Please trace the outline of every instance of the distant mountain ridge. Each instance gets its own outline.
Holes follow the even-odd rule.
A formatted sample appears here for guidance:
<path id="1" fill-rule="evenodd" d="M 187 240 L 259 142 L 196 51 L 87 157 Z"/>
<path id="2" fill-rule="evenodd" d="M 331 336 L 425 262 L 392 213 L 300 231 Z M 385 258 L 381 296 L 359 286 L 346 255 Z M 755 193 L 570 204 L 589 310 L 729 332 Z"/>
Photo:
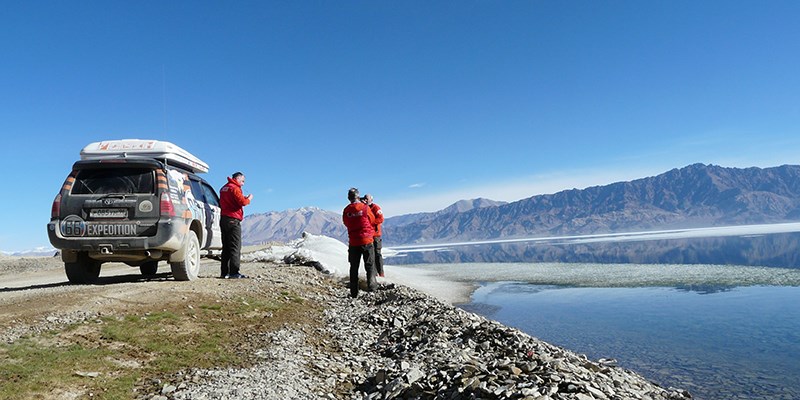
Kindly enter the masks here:
<path id="1" fill-rule="evenodd" d="M 509 203 L 483 199 L 463 200 L 437 212 L 404 215 L 387 218 L 384 224 L 384 245 L 392 245 L 516 238 L 520 237 L 625 232 L 645 230 L 787 222 L 800 220 L 800 166 L 789 165 L 767 168 L 730 168 L 713 165 L 694 164 L 681 168 L 677 168 L 656 176 L 586 188 L 566 190 L 554 194 L 540 195 Z M 301 209 L 250 215 L 243 221 L 243 238 L 247 244 L 275 241 L 283 242 L 299 238 L 303 231 L 333 237 L 346 242 L 346 232 L 339 213 L 315 208 Z"/>
<path id="2" fill-rule="evenodd" d="M 785 222 L 800 219 L 800 166 L 791 165 L 769 168 L 728 168 L 712 165 L 695 164 L 651 177 L 587 188 L 567 190 L 553 194 L 535 196 L 511 203 L 491 207 L 477 208 L 449 215 L 440 215 L 424 222 L 424 226 L 415 223 L 398 226 L 387 223 L 384 228 L 384 243 L 388 245 L 527 237 L 535 235 L 567 235 L 620 232 L 642 230 Z"/>
<path id="3" fill-rule="evenodd" d="M 345 241 L 348 233 L 342 222 L 341 214 L 313 207 L 304 207 L 304 208 L 274 212 L 247 215 L 242 222 L 242 236 L 244 244 L 256 244 L 272 242 L 286 242 L 300 238 L 303 232 L 323 235 Z"/>
<path id="4" fill-rule="evenodd" d="M 271 212 L 247 215 L 242 222 L 242 235 L 244 244 L 258 244 L 272 242 L 287 242 L 301 237 L 304 232 L 332 237 L 347 243 L 347 231 L 342 222 L 342 217 L 340 213 L 334 212 L 313 207 L 298 208 L 277 212 Z M 497 206 L 507 203 L 478 198 L 471 200 L 461 200 L 442 210 L 429 213 L 410 214 L 387 218 L 386 223 L 390 224 L 401 225 L 413 223 L 422 223 L 438 216 L 454 214 L 476 208 Z"/>
<path id="5" fill-rule="evenodd" d="M 25 257 L 50 257 L 54 256 L 58 254 L 58 250 L 54 248 L 50 247 L 38 247 L 36 248 L 22 251 L 12 252 L 8 252 L 0 251 L 0 256 L 6 255 L 4 256 Z"/>
<path id="6" fill-rule="evenodd" d="M 383 226 L 398 227 L 408 225 L 414 223 L 422 224 L 438 217 L 455 214 L 481 208 L 497 206 L 507 204 L 507 202 L 498 201 L 482 198 L 467 200 L 461 200 L 441 210 L 435 212 L 431 212 L 408 214 L 387 218 Z"/>

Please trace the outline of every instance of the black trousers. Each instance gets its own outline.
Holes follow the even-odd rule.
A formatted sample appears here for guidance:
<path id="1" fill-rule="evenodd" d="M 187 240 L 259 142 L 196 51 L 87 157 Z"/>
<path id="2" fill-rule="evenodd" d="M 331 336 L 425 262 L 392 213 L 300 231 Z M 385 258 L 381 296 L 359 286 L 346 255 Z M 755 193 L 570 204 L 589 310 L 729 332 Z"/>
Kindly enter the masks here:
<path id="1" fill-rule="evenodd" d="M 382 246 L 382 239 L 380 236 L 376 236 L 373 243 L 374 245 L 375 266 L 376 272 L 379 276 L 384 276 L 383 260 L 381 252 Z"/>
<path id="2" fill-rule="evenodd" d="M 358 277 L 359 268 L 361 259 L 363 258 L 366 271 L 368 291 L 371 291 L 377 289 L 377 282 L 375 277 L 374 258 L 374 248 L 372 243 L 359 246 L 349 246 L 348 253 L 348 260 L 350 264 L 350 291 L 351 297 L 356 298 L 359 292 Z"/>
<path id="3" fill-rule="evenodd" d="M 221 276 L 238 274 L 240 269 L 241 245 L 241 221 L 235 218 L 222 216 L 220 223 L 222 244 L 223 246 L 221 264 Z"/>

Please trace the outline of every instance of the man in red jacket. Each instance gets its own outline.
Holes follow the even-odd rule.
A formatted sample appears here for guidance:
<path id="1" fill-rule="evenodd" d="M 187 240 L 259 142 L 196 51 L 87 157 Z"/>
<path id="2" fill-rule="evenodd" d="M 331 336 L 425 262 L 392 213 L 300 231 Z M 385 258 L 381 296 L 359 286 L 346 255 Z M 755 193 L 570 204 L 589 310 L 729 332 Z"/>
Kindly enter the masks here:
<path id="1" fill-rule="evenodd" d="M 358 273 L 361 258 L 363 257 L 366 271 L 368 292 L 377 289 L 377 284 L 373 262 L 374 258 L 373 242 L 374 230 L 373 226 L 375 219 L 368 206 L 360 201 L 358 189 L 352 187 L 348 192 L 348 199 L 350 203 L 343 211 L 343 223 L 347 227 L 349 239 L 348 259 L 350 266 L 350 294 L 353 298 L 357 297 L 359 291 L 358 282 Z"/>
<path id="2" fill-rule="evenodd" d="M 254 196 L 251 194 L 244 196 L 241 189 L 245 181 L 244 173 L 236 172 L 228 179 L 228 183 L 220 189 L 220 198 L 221 218 L 220 225 L 223 245 L 221 265 L 221 278 L 228 279 L 234 279 L 247 278 L 247 276 L 240 273 L 241 237 L 241 222 L 243 218 L 243 207 L 249 204 Z"/>
<path id="3" fill-rule="evenodd" d="M 384 217 L 380 206 L 373 202 L 373 196 L 370 194 L 366 194 L 363 199 L 371 211 L 375 218 L 373 226 L 375 232 L 373 240 L 375 262 L 374 262 L 377 275 L 380 277 L 384 277 L 383 259 L 381 254 L 382 246 L 382 231 L 381 226 L 384 221 Z"/>

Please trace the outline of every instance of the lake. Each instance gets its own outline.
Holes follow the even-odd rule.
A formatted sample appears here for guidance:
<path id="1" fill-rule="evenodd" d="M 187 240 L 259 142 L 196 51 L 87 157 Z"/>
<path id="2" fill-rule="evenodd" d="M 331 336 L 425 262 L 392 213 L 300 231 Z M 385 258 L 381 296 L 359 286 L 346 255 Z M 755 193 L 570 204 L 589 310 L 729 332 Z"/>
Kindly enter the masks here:
<path id="1" fill-rule="evenodd" d="M 545 341 L 587 355 L 590 359 L 615 358 L 620 367 L 633 370 L 663 386 L 672 386 L 688 390 L 698 399 L 800 399 L 800 271 L 792 269 L 702 265 L 678 265 L 530 264 L 512 264 L 433 264 L 413 266 L 433 273 L 444 279 L 480 284 L 469 302 L 460 307 L 517 328 Z"/>

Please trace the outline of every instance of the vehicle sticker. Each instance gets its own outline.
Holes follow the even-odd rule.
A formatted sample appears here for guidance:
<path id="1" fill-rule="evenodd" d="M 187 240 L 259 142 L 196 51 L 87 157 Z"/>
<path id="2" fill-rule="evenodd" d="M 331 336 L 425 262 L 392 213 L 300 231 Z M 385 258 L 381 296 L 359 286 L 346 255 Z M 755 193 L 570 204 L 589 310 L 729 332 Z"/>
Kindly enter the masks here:
<path id="1" fill-rule="evenodd" d="M 75 237 L 84 236 L 86 232 L 86 223 L 80 216 L 74 215 L 69 215 L 63 219 L 60 223 L 60 229 L 63 236 Z"/>
<path id="2" fill-rule="evenodd" d="M 87 222 L 77 215 L 70 215 L 62 220 L 60 224 L 61 234 L 66 237 L 83 237 L 87 236 L 100 237 L 110 237 L 137 236 L 137 224 L 133 223 L 119 224 L 121 223 L 99 223 Z"/>
<path id="3" fill-rule="evenodd" d="M 136 224 L 91 224 L 87 226 L 87 236 L 136 236 L 137 234 Z"/>
<path id="4" fill-rule="evenodd" d="M 138 208 L 140 212 L 145 212 L 143 213 L 151 212 L 153 209 L 153 204 L 152 202 L 148 200 L 144 200 L 139 204 Z"/>

